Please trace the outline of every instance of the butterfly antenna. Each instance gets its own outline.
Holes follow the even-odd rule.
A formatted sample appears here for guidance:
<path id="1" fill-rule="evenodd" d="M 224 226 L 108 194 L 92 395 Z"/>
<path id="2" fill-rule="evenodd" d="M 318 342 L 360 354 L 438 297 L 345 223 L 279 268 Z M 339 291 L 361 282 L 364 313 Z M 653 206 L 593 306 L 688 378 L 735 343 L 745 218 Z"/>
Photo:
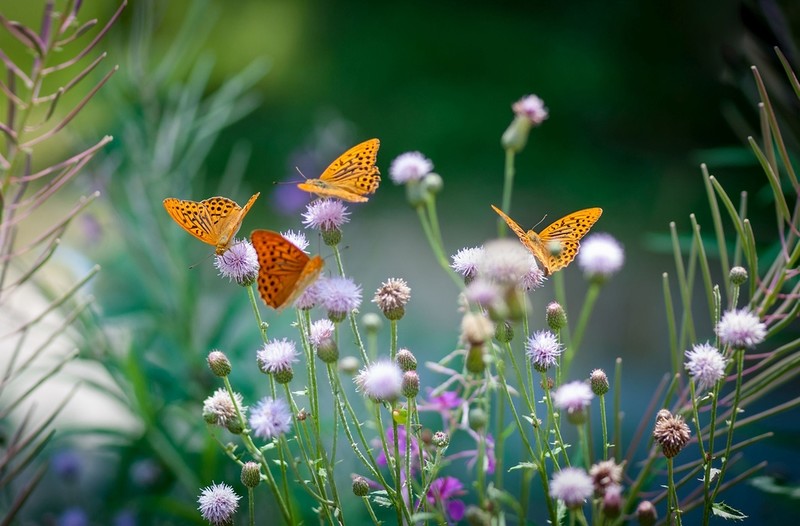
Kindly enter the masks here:
<path id="1" fill-rule="evenodd" d="M 302 172 L 299 168 L 299 167 L 296 166 L 295 168 L 296 170 L 304 180 L 306 180 L 308 179 Z"/>
<path id="2" fill-rule="evenodd" d="M 532 228 L 536 228 L 546 219 L 547 215 L 546 213 L 540 220 L 540 221 L 535 224 Z"/>
<path id="3" fill-rule="evenodd" d="M 273 185 L 296 184 L 300 181 L 273 181 Z M 304 180 L 305 181 L 309 179 L 300 171 L 299 167 L 295 167 L 296 170 Z"/>
<path id="4" fill-rule="evenodd" d="M 213 254 L 209 254 L 205 257 L 190 266 L 189 265 L 189 270 L 191 270 L 198 266 L 199 264 L 203 262 L 215 254 L 211 253 Z"/>

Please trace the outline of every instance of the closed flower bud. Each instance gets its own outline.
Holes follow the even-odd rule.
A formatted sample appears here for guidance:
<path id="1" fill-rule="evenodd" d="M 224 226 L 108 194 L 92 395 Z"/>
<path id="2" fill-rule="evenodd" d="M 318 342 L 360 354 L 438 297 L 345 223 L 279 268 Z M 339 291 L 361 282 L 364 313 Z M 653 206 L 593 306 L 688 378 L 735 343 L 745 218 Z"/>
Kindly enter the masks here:
<path id="1" fill-rule="evenodd" d="M 278 384 L 286 384 L 290 382 L 293 378 L 293 371 L 290 367 L 289 369 L 281 370 L 272 375 L 274 379 Z"/>
<path id="2" fill-rule="evenodd" d="M 242 467 L 241 474 L 241 480 L 244 485 L 249 488 L 254 488 L 258 486 L 261 480 L 260 466 L 258 463 L 250 461 L 245 463 Z"/>
<path id="3" fill-rule="evenodd" d="M 215 349 L 214 351 L 210 352 L 207 358 L 209 367 L 213 374 L 219 377 L 225 377 L 229 375 L 232 369 L 230 361 L 224 353 Z"/>
<path id="4" fill-rule="evenodd" d="M 329 340 L 329 341 L 317 347 L 316 353 L 320 360 L 326 363 L 333 363 L 337 361 L 339 357 L 338 347 L 333 340 Z"/>
<path id="5" fill-rule="evenodd" d="M 468 421 L 470 428 L 474 430 L 478 430 L 484 428 L 488 422 L 488 416 L 482 408 L 477 407 L 470 410 L 468 414 Z"/>
<path id="6" fill-rule="evenodd" d="M 357 373 L 361 366 L 361 363 L 359 359 L 353 356 L 347 356 L 343 357 L 339 360 L 338 367 L 340 371 L 351 376 Z"/>
<path id="7" fill-rule="evenodd" d="M 432 195 L 438 194 L 443 188 L 443 181 L 442 177 L 438 174 L 433 172 L 426 175 L 422 180 L 422 185 L 425 192 Z"/>
<path id="8" fill-rule="evenodd" d="M 433 434 L 431 441 L 434 446 L 441 449 L 445 448 L 449 445 L 450 441 L 449 435 L 445 432 L 441 431 L 437 431 L 437 432 Z"/>
<path id="9" fill-rule="evenodd" d="M 495 339 L 501 343 L 505 343 L 509 342 L 513 339 L 514 333 L 513 327 L 510 322 L 506 321 L 498 322 L 495 329 Z"/>
<path id="10" fill-rule="evenodd" d="M 592 390 L 595 395 L 600 396 L 604 395 L 608 392 L 610 387 L 608 378 L 605 372 L 601 369 L 596 369 L 591 372 L 590 377 L 590 385 Z"/>
<path id="11" fill-rule="evenodd" d="M 605 494 L 603 495 L 602 506 L 602 510 L 605 516 L 612 519 L 619 517 L 622 510 L 622 498 L 621 494 L 622 488 L 617 483 L 606 488 Z"/>
<path id="12" fill-rule="evenodd" d="M 646 500 L 639 503 L 636 512 L 637 519 L 640 526 L 651 526 L 655 525 L 658 517 L 656 509 L 652 502 Z"/>
<path id="13" fill-rule="evenodd" d="M 421 181 L 409 181 L 406 185 L 406 197 L 409 204 L 414 208 L 416 208 L 424 203 L 428 195 L 426 188 L 422 185 Z"/>
<path id="14" fill-rule="evenodd" d="M 560 304 L 556 302 L 552 302 L 546 306 L 546 321 L 551 330 L 558 331 L 567 326 L 567 319 L 566 312 Z"/>
<path id="15" fill-rule="evenodd" d="M 367 332 L 376 332 L 380 330 L 383 324 L 383 322 L 378 314 L 372 313 L 367 313 L 362 316 L 361 320 L 362 324 Z"/>
<path id="16" fill-rule="evenodd" d="M 352 488 L 353 494 L 359 497 L 366 497 L 369 493 L 369 483 L 364 477 L 358 476 L 353 479 Z"/>
<path id="17" fill-rule="evenodd" d="M 337 246 L 340 242 L 342 238 L 342 234 L 341 230 L 337 229 L 325 230 L 321 230 L 323 242 L 328 246 Z"/>
<path id="18" fill-rule="evenodd" d="M 238 435 L 242 433 L 244 429 L 242 424 L 240 420 L 237 418 L 233 419 L 226 423 L 226 427 L 230 433 Z"/>
<path id="19" fill-rule="evenodd" d="M 414 371 L 408 371 L 403 374 L 402 387 L 402 393 L 405 397 L 410 398 L 414 398 L 419 392 L 420 382 L 418 374 Z"/>
<path id="20" fill-rule="evenodd" d="M 742 285 L 747 281 L 748 277 L 748 273 L 746 269 L 740 266 L 736 266 L 730 269 L 729 278 L 732 284 L 737 285 Z"/>
<path id="21" fill-rule="evenodd" d="M 470 373 L 477 374 L 482 374 L 486 366 L 484 359 L 484 349 L 483 345 L 473 345 L 468 351 L 466 361 L 466 368 Z"/>
<path id="22" fill-rule="evenodd" d="M 396 353 L 395 359 L 397 363 L 404 372 L 413 371 L 417 369 L 417 362 L 416 358 L 413 353 L 407 349 L 401 349 Z"/>

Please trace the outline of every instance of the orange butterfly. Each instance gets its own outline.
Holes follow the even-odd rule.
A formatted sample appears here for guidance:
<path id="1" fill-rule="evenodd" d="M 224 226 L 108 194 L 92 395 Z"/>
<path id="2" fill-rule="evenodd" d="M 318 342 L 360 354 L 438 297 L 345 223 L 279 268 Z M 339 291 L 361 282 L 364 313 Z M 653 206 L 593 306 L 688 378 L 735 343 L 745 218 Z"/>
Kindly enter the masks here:
<path id="1" fill-rule="evenodd" d="M 323 259 L 318 255 L 311 258 L 295 245 L 276 232 L 267 230 L 254 230 L 251 234 L 251 241 L 257 253 L 260 267 L 257 281 L 259 293 L 265 304 L 279 311 L 290 304 L 310 285 L 317 279 L 323 267 Z"/>
<path id="2" fill-rule="evenodd" d="M 230 199 L 223 197 L 214 197 L 198 202 L 173 198 L 165 198 L 163 203 L 166 210 L 176 223 L 189 233 L 204 242 L 215 246 L 217 256 L 226 252 L 241 226 L 244 217 L 260 194 L 256 192 L 242 208 L 237 203 Z"/>
<path id="3" fill-rule="evenodd" d="M 377 138 L 372 138 L 351 148 L 329 165 L 318 179 L 309 179 L 297 185 L 301 190 L 323 197 L 332 197 L 351 202 L 365 202 L 369 199 L 364 195 L 374 193 L 377 189 L 381 180 L 379 169 L 375 164 L 380 142 Z"/>
<path id="4" fill-rule="evenodd" d="M 496 207 L 491 205 L 495 212 L 500 215 L 528 249 L 542 264 L 546 276 L 569 265 L 577 255 L 580 245 L 579 240 L 586 235 L 602 214 L 602 208 L 588 208 L 574 212 L 552 223 L 537 234 L 532 230 L 525 232 L 517 223 Z M 560 252 L 554 256 L 550 244 L 554 242 L 560 243 Z"/>

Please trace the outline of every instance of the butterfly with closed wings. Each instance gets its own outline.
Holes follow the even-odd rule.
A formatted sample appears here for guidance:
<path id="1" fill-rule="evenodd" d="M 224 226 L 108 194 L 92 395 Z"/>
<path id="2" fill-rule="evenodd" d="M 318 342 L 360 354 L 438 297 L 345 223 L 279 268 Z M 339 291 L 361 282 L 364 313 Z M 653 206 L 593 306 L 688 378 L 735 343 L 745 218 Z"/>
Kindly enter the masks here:
<path id="1" fill-rule="evenodd" d="M 312 258 L 280 234 L 276 232 L 267 230 L 254 230 L 251 234 L 251 241 L 258 255 L 259 269 L 257 283 L 259 294 L 266 305 L 279 311 L 293 303 L 307 287 L 317 279 L 322 270 L 324 264 L 322 258 L 318 255 Z"/>
<path id="2" fill-rule="evenodd" d="M 301 190 L 323 197 L 332 197 L 351 202 L 365 202 L 369 199 L 365 195 L 374 193 L 377 189 L 381 180 L 379 169 L 375 164 L 380 143 L 379 139 L 374 138 L 356 145 L 348 150 L 329 165 L 318 179 L 308 179 L 304 182 L 297 185 Z"/>
<path id="3" fill-rule="evenodd" d="M 579 242 L 589 231 L 602 214 L 602 209 L 596 207 L 579 210 L 557 220 L 538 233 L 531 229 L 526 232 L 522 227 L 498 208 L 492 205 L 493 210 L 502 218 L 515 233 L 523 244 L 541 263 L 546 276 L 567 266 L 573 261 L 577 254 L 580 246 Z M 559 250 L 552 250 L 552 245 L 556 241 L 559 245 Z"/>
<path id="4" fill-rule="evenodd" d="M 175 222 L 190 234 L 204 242 L 214 246 L 217 255 L 221 255 L 227 251 L 241 225 L 244 218 L 260 194 L 256 192 L 242 208 L 233 200 L 223 197 L 213 197 L 198 202 L 190 200 L 182 200 L 175 198 L 166 198 L 163 202 L 165 209 Z"/>

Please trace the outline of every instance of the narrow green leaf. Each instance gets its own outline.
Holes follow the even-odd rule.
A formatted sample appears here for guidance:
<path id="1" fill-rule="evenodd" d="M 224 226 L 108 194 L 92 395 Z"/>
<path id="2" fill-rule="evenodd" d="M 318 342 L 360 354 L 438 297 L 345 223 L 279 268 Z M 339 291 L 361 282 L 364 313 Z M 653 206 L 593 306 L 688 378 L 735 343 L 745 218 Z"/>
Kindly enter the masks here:
<path id="1" fill-rule="evenodd" d="M 734 520 L 741 521 L 749 517 L 748 516 L 724 503 L 723 501 L 718 503 L 712 503 L 712 511 L 715 516 L 723 518 L 729 520 Z"/>

